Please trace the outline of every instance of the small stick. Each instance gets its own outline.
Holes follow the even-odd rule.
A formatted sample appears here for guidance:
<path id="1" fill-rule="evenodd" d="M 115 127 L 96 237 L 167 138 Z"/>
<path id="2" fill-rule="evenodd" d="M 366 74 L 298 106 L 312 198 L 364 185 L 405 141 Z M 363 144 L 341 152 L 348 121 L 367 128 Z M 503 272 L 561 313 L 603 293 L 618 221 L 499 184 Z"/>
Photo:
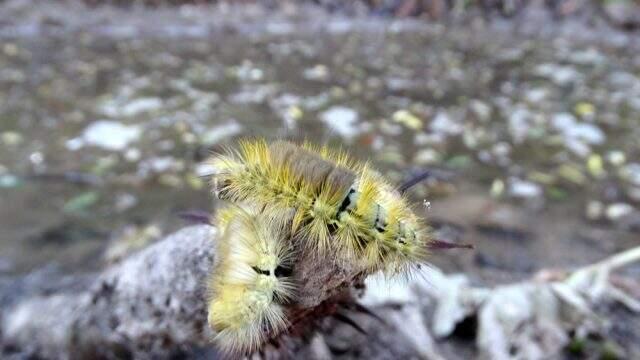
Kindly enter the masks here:
<path id="1" fill-rule="evenodd" d="M 181 211 L 177 214 L 181 219 L 191 223 L 192 224 L 201 224 L 212 225 L 211 220 L 211 215 L 207 212 L 203 210 L 188 210 L 184 211 Z"/>
<path id="2" fill-rule="evenodd" d="M 472 244 L 458 244 L 452 243 L 445 241 L 436 239 L 432 239 L 428 244 L 427 247 L 430 249 L 438 249 L 436 250 L 445 249 L 451 249 L 460 248 L 471 249 L 475 249 L 475 246 Z"/>
<path id="3" fill-rule="evenodd" d="M 401 194 L 405 192 L 412 187 L 421 182 L 427 179 L 432 178 L 443 180 L 448 180 L 452 178 L 452 174 L 448 172 L 440 170 L 434 170 L 428 169 L 410 178 L 399 186 L 398 190 Z"/>

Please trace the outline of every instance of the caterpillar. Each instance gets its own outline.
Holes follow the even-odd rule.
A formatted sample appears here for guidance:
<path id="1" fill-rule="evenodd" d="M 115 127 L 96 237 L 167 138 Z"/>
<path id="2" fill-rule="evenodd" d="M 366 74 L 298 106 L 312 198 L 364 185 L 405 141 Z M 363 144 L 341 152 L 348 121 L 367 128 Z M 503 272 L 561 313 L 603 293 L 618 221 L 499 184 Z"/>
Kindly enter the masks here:
<path id="1" fill-rule="evenodd" d="M 415 214 L 399 191 L 368 165 L 350 159 L 345 153 L 307 144 L 299 145 L 281 140 L 270 144 L 263 140 L 240 142 L 239 150 L 213 156 L 209 161 L 217 171 L 212 178 L 215 194 L 227 204 L 218 211 L 213 221 L 221 232 L 218 241 L 218 262 L 212 273 L 209 285 L 208 323 L 216 333 L 215 341 L 226 354 L 247 355 L 261 350 L 268 343 L 276 343 L 287 334 L 303 334 L 317 318 L 331 315 L 343 321 L 348 318 L 339 313 L 341 306 L 351 309 L 360 309 L 355 300 L 366 276 L 378 271 L 393 275 L 410 273 L 411 268 L 425 263 L 429 244 L 438 242 L 431 239 L 429 229 Z"/>
<path id="2" fill-rule="evenodd" d="M 210 161 L 217 172 L 214 176 L 214 185 L 218 197 L 235 203 L 247 201 L 267 207 L 273 213 L 295 209 L 290 231 L 303 242 L 307 251 L 322 255 L 330 251 L 343 261 L 360 262 L 368 272 L 383 270 L 393 274 L 406 272 L 407 268 L 424 261 L 430 239 L 429 230 L 415 214 L 402 196 L 378 173 L 367 164 L 353 161 L 345 153 L 307 144 L 301 146 L 280 140 L 269 145 L 263 140 L 241 141 L 239 151 L 213 157 Z"/>
<path id="3" fill-rule="evenodd" d="M 216 331 L 216 341 L 224 352 L 231 354 L 250 353 L 258 349 L 265 340 L 267 335 L 283 331 L 288 326 L 283 306 L 293 298 L 295 289 L 290 276 L 290 265 L 293 259 L 292 247 L 288 244 L 284 220 L 280 217 L 264 217 L 255 207 L 231 205 L 219 210 L 216 221 L 221 232 L 217 249 L 219 260 L 212 274 L 209 285 L 210 297 L 208 322 Z"/>

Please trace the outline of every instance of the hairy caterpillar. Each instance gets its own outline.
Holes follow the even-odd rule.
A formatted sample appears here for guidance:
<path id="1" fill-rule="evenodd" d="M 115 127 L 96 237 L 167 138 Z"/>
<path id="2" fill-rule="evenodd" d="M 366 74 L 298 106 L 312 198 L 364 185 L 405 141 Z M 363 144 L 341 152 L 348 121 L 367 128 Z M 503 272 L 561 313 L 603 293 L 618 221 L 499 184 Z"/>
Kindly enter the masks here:
<path id="1" fill-rule="evenodd" d="M 209 323 L 217 332 L 216 339 L 222 350 L 228 353 L 247 353 L 257 350 L 269 333 L 277 333 L 283 331 L 288 325 L 282 304 L 286 303 L 294 296 L 294 287 L 290 277 L 290 265 L 293 258 L 292 249 L 288 241 L 284 220 L 280 217 L 264 217 L 255 207 L 230 205 L 218 212 L 217 224 L 222 232 L 218 244 L 219 261 L 214 271 L 209 284 L 212 300 L 209 304 Z"/>
<path id="2" fill-rule="evenodd" d="M 303 333 L 316 318 L 331 315 L 341 320 L 349 319 L 339 313 L 341 306 L 362 311 L 355 301 L 357 290 L 367 275 L 380 270 L 390 274 L 406 273 L 412 267 L 425 262 L 428 248 L 432 241 L 428 227 L 421 222 L 398 191 L 367 165 L 351 160 L 343 153 L 306 144 L 301 146 L 282 141 L 269 144 L 261 140 L 242 142 L 238 151 L 212 157 L 210 161 L 215 168 L 214 187 L 218 197 L 231 203 L 218 212 L 214 221 L 223 234 L 219 239 L 219 261 L 210 280 L 209 324 L 217 333 L 216 340 L 222 350 L 229 354 L 249 354 L 259 350 L 267 343 L 275 343 L 286 333 Z"/>
<path id="3" fill-rule="evenodd" d="M 387 182 L 367 165 L 353 161 L 343 153 L 331 151 L 327 147 L 317 148 L 307 144 L 301 146 L 281 141 L 270 144 L 258 140 L 242 142 L 238 151 L 229 155 L 216 156 L 211 161 L 218 172 L 215 176 L 216 190 L 219 197 L 234 202 L 248 201 L 265 206 L 273 213 L 295 209 L 295 214 L 292 223 L 292 233 L 305 244 L 306 250 L 322 255 L 332 249 L 342 260 L 364 262 L 364 267 L 369 271 L 385 270 L 391 273 L 398 273 L 425 259 L 427 246 L 430 239 L 428 229 L 412 211 L 403 197 Z"/>

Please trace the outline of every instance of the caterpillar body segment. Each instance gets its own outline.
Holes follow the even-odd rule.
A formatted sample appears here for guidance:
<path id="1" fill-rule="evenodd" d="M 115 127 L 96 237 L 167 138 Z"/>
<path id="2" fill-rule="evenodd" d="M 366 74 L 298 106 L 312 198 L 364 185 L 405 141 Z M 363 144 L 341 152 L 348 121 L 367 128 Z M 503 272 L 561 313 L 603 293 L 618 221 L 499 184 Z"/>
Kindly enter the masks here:
<path id="1" fill-rule="evenodd" d="M 288 327 L 285 305 L 295 297 L 295 289 L 291 276 L 291 268 L 294 254 L 292 250 L 283 217 L 264 216 L 258 208 L 244 205 L 231 205 L 220 210 L 217 219 L 217 225 L 222 232 L 218 242 L 218 262 L 210 277 L 209 286 L 210 293 L 209 297 L 208 322 L 216 332 L 215 340 L 223 352 L 230 354 L 249 354 L 259 349 L 271 334 L 282 332 Z"/>
<path id="2" fill-rule="evenodd" d="M 258 140 L 243 142 L 237 152 L 215 157 L 210 161 L 217 170 L 214 180 L 218 196 L 234 203 L 245 202 L 257 204 L 273 211 L 284 211 L 291 208 L 295 211 L 291 225 L 291 233 L 303 243 L 306 250 L 326 255 L 328 250 L 342 260 L 362 262 L 367 271 L 385 270 L 390 273 L 402 272 L 409 266 L 424 261 L 429 237 L 427 228 L 422 224 L 401 195 L 375 171 L 366 164 L 355 162 L 342 153 L 330 150 L 326 147 L 317 147 L 307 144 L 301 146 L 281 141 L 270 144 Z"/>

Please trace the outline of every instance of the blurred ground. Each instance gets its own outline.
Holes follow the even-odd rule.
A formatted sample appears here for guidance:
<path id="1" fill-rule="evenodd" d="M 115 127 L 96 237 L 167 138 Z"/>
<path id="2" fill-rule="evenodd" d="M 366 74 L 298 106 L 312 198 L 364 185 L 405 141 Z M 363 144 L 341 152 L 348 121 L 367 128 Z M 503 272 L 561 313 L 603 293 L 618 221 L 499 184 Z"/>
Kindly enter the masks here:
<path id="1" fill-rule="evenodd" d="M 189 6 L 156 8 L 100 6 L 89 9 L 78 2 L 51 2 L 34 7 L 32 1 L 4 1 L 0 7 L 0 273 L 20 273 L 54 262 L 75 273 L 97 268 L 184 225 L 175 214 L 180 210 L 213 208 L 201 160 L 244 136 L 314 140 L 342 146 L 361 159 L 369 159 L 396 183 L 425 168 L 445 170 L 454 177 L 422 184 L 410 193 L 418 205 L 426 198 L 431 204 L 421 210 L 445 239 L 476 244 L 476 251 L 456 250 L 434 256 L 435 265 L 449 272 L 466 272 L 478 284 L 504 283 L 528 277 L 542 268 L 574 268 L 639 244 L 640 223 L 640 126 L 640 45 L 637 32 L 623 31 L 593 11 L 574 10 L 572 17 L 560 20 L 539 1 L 511 17 L 500 15 L 446 17 L 434 22 L 417 10 L 418 19 L 397 17 L 345 16 L 356 10 L 327 11 L 330 1 L 317 8 L 306 4 Z M 630 275 L 638 277 L 640 268 L 631 268 Z"/>

